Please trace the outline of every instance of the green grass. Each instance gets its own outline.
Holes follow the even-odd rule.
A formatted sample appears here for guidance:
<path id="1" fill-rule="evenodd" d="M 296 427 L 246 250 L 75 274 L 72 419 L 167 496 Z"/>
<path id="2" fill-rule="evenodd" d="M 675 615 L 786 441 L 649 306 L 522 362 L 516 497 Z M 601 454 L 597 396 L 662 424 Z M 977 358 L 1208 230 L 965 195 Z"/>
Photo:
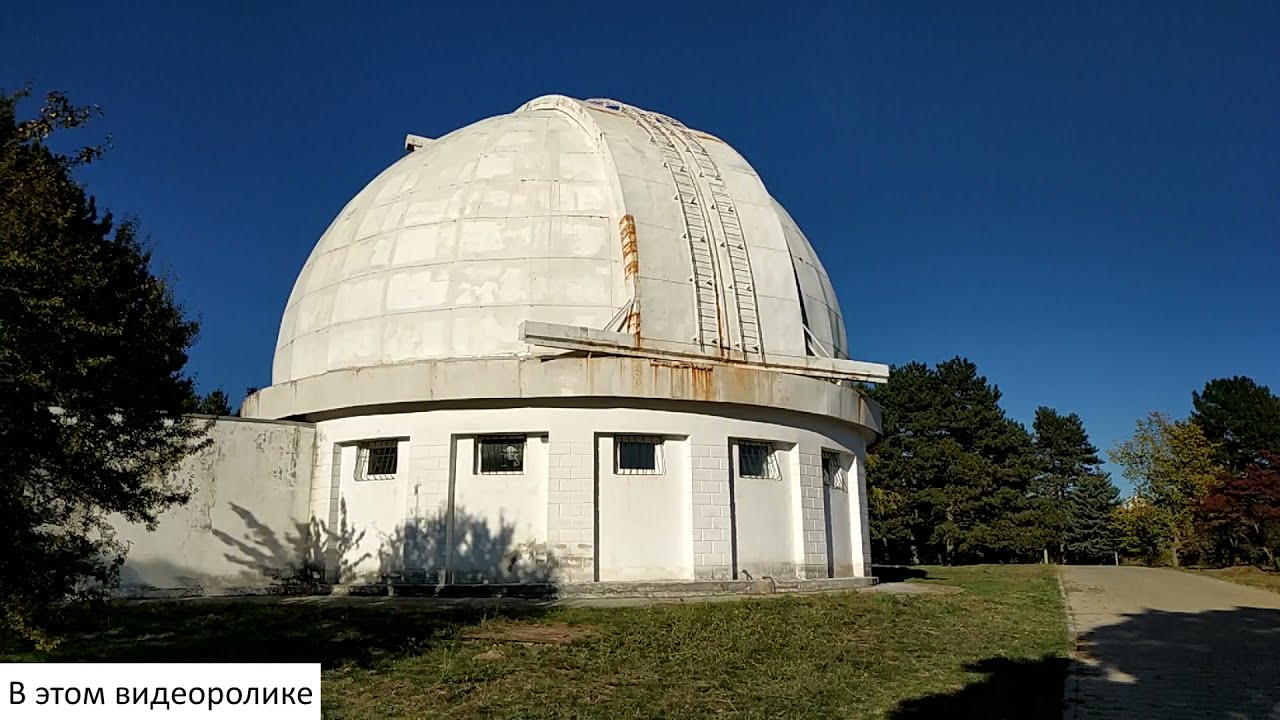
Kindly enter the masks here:
<path id="1" fill-rule="evenodd" d="M 79 661 L 318 661 L 324 663 L 323 706 L 326 718 L 562 718 L 566 717 L 645 718 L 763 717 L 792 718 L 1059 717 L 1066 642 L 1063 609 L 1053 570 L 1044 566 L 928 568 L 920 581 L 960 586 L 963 593 L 904 596 L 852 593 L 619 609 L 439 610 L 420 604 L 228 601 L 134 603 L 116 606 L 105 623 L 69 628 L 67 641 L 56 650 L 8 659 Z M 462 634 L 527 632 L 530 627 L 573 639 L 565 645 L 466 640 Z"/>
<path id="2" fill-rule="evenodd" d="M 1239 584 L 1251 586 L 1280 593 L 1280 572 L 1263 570 L 1253 566 L 1237 566 L 1232 567 L 1213 569 L 1196 569 L 1192 571 Z"/>

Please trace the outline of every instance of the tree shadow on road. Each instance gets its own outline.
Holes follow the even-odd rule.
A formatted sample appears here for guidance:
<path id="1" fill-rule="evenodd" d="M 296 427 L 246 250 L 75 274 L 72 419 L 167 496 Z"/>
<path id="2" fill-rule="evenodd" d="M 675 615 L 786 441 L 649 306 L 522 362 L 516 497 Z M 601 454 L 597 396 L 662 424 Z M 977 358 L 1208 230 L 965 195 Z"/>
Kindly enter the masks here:
<path id="1" fill-rule="evenodd" d="M 947 717 L 1018 718 L 1062 718 L 1062 705 L 1087 707 L 1099 717 L 1162 717 L 1175 710 L 1185 717 L 1275 718 L 1280 705 L 1280 610 L 1252 607 L 1196 613 L 1156 611 L 1128 614 L 1119 622 L 1092 630 L 1077 638 L 1075 671 L 1067 678 L 1068 659 L 1049 655 L 1038 660 L 991 657 L 966 666 L 966 671 L 983 676 L 954 692 L 933 694 L 904 701 L 887 716 L 895 720 Z"/>

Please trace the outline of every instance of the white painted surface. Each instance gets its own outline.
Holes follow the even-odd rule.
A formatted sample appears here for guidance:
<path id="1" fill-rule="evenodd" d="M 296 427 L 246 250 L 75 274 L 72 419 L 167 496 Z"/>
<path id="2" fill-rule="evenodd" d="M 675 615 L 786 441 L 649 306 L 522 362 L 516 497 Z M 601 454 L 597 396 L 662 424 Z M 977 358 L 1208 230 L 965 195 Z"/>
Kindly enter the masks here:
<path id="1" fill-rule="evenodd" d="M 549 358 L 503 358 L 431 360 L 357 370 L 341 370 L 265 388 L 245 399 L 242 411 L 249 417 L 318 419 L 332 413 L 372 412 L 379 405 L 395 404 L 406 410 L 432 402 L 472 403 L 478 401 L 500 401 L 513 406 L 554 398 L 593 398 L 613 404 L 640 404 L 651 398 L 774 408 L 824 416 L 861 427 L 869 439 L 880 429 L 880 407 L 860 390 L 804 374 L 776 371 L 743 363 L 692 362 L 609 355 L 580 356 L 566 355 Z M 823 358 L 808 358 L 819 365 Z"/>
<path id="2" fill-rule="evenodd" d="M 399 572 L 410 578 L 592 580 L 599 565 L 603 579 L 728 578 L 735 560 L 728 446 L 731 438 L 759 438 L 788 447 L 776 485 L 739 488 L 737 564 L 746 569 L 791 567 L 799 577 L 823 576 L 829 564 L 863 575 L 869 566 L 863 444 L 879 429 L 879 409 L 861 393 L 808 374 L 826 359 L 806 357 L 802 313 L 817 341 L 809 344 L 818 356 L 848 357 L 843 314 L 814 248 L 741 155 L 721 140 L 658 115 L 623 105 L 546 96 L 432 141 L 408 139 L 413 150 L 374 179 L 340 212 L 308 257 L 283 312 L 270 387 L 244 401 L 246 416 L 319 419 L 316 428 L 294 430 L 295 451 L 282 452 L 278 438 L 251 442 L 229 429 L 219 452 L 193 465 L 199 496 L 210 507 L 168 521 L 135 550 L 137 572 L 166 584 L 268 583 L 265 570 L 234 561 L 210 526 L 254 553 L 252 533 L 279 534 L 286 542 L 263 540 L 271 558 L 320 560 L 332 581 L 369 581 Z M 698 362 L 616 356 L 574 357 L 524 343 L 518 335 L 522 321 L 602 329 L 628 304 L 640 311 L 640 340 L 654 347 L 673 348 Z M 597 436 L 619 433 L 684 438 L 666 445 L 666 475 L 616 477 L 605 453 L 601 507 L 595 506 Z M 521 433 L 547 438 L 529 445 L 524 477 L 473 477 L 471 435 Z M 387 480 L 355 481 L 356 442 L 399 437 L 399 470 Z M 846 510 L 831 510 L 821 488 L 821 449 L 837 448 L 857 461 Z M 625 273 L 619 223 L 630 214 L 636 226 L 635 272 Z M 263 523 L 259 530 L 238 526 L 219 503 L 236 497 Z M 691 206 L 707 221 L 700 237 L 691 224 Z M 479 542 L 467 523 L 497 528 Z M 710 259 L 706 269 L 692 260 L 701 246 Z M 709 343 L 708 325 L 726 333 Z M 159 567 L 177 559 L 193 568 Z M 712 306 L 715 323 L 698 312 Z"/>
<path id="3" fill-rule="evenodd" d="M 871 575 L 872 562 L 869 526 L 870 528 L 866 472 L 866 456 L 865 452 L 854 455 L 850 460 L 853 470 L 849 479 L 851 496 L 850 501 L 851 520 L 850 522 L 851 544 L 854 549 L 854 573 L 866 575 Z"/>
<path id="4" fill-rule="evenodd" d="M 451 570 L 454 581 L 592 581 L 598 560 L 601 580 L 728 579 L 733 569 L 729 447 L 732 438 L 767 439 L 788 450 L 778 456 L 781 480 L 742 480 L 737 489 L 738 565 L 757 577 L 790 567 L 797 577 L 826 577 L 828 549 L 819 457 L 826 448 L 860 459 L 866 451 L 858 427 L 834 419 L 771 408 L 737 408 L 723 404 L 635 400 L 640 407 L 611 407 L 607 401 L 569 398 L 517 407 L 456 408 L 329 419 L 315 425 L 219 420 L 215 446 L 183 466 L 195 482 L 196 498 L 189 507 L 166 515 L 156 533 L 121 524 L 121 536 L 135 541 L 124 576 L 132 588 L 221 588 L 272 585 L 310 561 L 324 567 L 328 581 L 373 582 L 396 573 L 411 581 L 439 581 Z M 865 482 L 858 473 L 845 509 L 833 512 L 831 556 L 839 574 L 865 575 L 867 569 L 865 507 Z M 601 439 L 599 527 L 595 499 L 596 437 L 618 434 L 664 436 L 664 475 L 614 475 L 611 438 Z M 473 435 L 529 434 L 524 475 L 474 477 Z M 398 467 L 393 478 L 356 481 L 357 443 L 398 438 Z M 451 499 L 467 520 L 448 533 Z M 467 522 L 491 529 L 482 539 L 466 531 Z"/>
<path id="5" fill-rule="evenodd" d="M 848 488 L 856 481 L 850 466 L 852 456 L 845 454 L 839 454 L 838 458 L 845 480 L 845 488 L 839 488 L 823 484 L 824 506 L 827 517 L 827 548 L 830 571 L 834 577 L 856 576 L 854 550 L 855 545 L 854 530 L 854 519 L 856 508 L 851 501 L 852 495 Z"/>
<path id="6" fill-rule="evenodd" d="M 154 532 L 115 516 L 112 523 L 119 539 L 131 545 L 120 577 L 124 591 L 164 588 L 202 589 L 213 594 L 230 588 L 267 585 L 297 571 L 309 552 L 308 526 L 314 428 L 298 423 L 250 421 L 219 417 L 210 430 L 211 446 L 185 460 L 175 475 L 192 484 L 191 502 L 163 513 Z"/>
<path id="7" fill-rule="evenodd" d="M 730 464 L 728 448 L 728 438 L 708 433 L 691 438 L 692 493 L 690 499 L 691 532 L 694 557 L 695 577 L 699 579 L 733 579 L 733 511 L 730 501 Z"/>
<path id="8" fill-rule="evenodd" d="M 743 477 L 737 470 L 737 453 L 735 452 L 734 494 L 735 508 L 734 520 L 739 578 L 745 578 L 744 571 L 754 580 L 766 576 L 779 577 L 796 577 L 795 531 L 799 519 L 794 511 L 794 499 L 799 493 L 798 483 L 792 474 L 790 458 L 795 453 L 792 447 L 780 447 L 773 450 L 780 477 L 776 479 Z"/>
<path id="9" fill-rule="evenodd" d="M 349 443 L 337 448 L 341 458 L 339 470 L 340 494 L 337 520 L 331 516 L 325 526 L 328 533 L 335 533 L 344 547 L 343 560 L 338 578 L 342 582 L 375 581 L 387 574 L 402 569 L 405 544 L 405 483 L 401 469 L 390 479 L 356 480 L 357 445 Z M 401 458 L 407 454 L 408 441 L 398 443 Z M 355 439 L 362 440 L 390 439 L 397 434 Z"/>
<path id="10" fill-rule="evenodd" d="M 551 569 L 538 560 L 544 555 L 547 539 L 548 449 L 546 436 L 526 435 L 523 472 L 507 474 L 482 474 L 477 472 L 476 437 L 457 438 L 454 490 L 453 553 L 451 564 L 452 582 L 541 582 L 549 579 Z"/>
<path id="11" fill-rule="evenodd" d="M 601 436 L 598 441 L 598 495 L 599 545 L 597 552 L 600 581 L 687 580 L 694 578 L 693 556 L 689 531 L 690 522 L 689 499 L 691 489 L 686 439 L 668 437 L 663 441 L 664 469 L 661 474 L 617 474 L 614 467 L 614 436 Z"/>
<path id="12" fill-rule="evenodd" d="M 282 318 L 273 368 L 273 383 L 278 384 L 339 369 L 391 365 L 425 359 L 503 356 L 536 352 L 517 338 L 516 327 L 525 320 L 602 328 L 636 293 L 645 338 L 693 346 L 697 333 L 697 295 L 688 230 L 673 175 L 645 126 L 631 117 L 600 105 L 549 95 L 527 103 L 513 113 L 482 120 L 418 147 L 378 175 L 341 211 L 313 249 L 294 286 Z M 726 349 L 742 352 L 738 295 L 752 295 L 765 353 L 777 357 L 806 355 L 800 303 L 825 353 L 848 357 L 843 320 L 830 281 L 807 240 L 741 155 L 718 139 L 694 131 L 689 141 L 702 149 L 712 172 L 696 182 L 706 201 L 712 174 L 722 179 L 734 212 L 712 209 L 711 244 L 723 267 L 709 276 L 725 313 Z M 636 222 L 638 271 L 630 286 L 624 272 L 619 222 L 628 213 Z M 741 224 L 746 281 L 731 273 L 726 222 Z"/>
<path id="13" fill-rule="evenodd" d="M 404 492 L 387 490 L 379 502 L 348 503 L 348 523 L 356 534 L 377 527 L 367 538 L 388 537 L 386 526 L 397 513 L 403 524 L 430 524 L 445 514 L 449 499 L 448 446 L 454 436 L 518 433 L 547 436 L 547 486 L 539 514 L 534 483 L 514 489 L 469 485 L 473 454 L 468 445 L 460 448 L 454 463 L 461 494 L 455 499 L 493 524 L 495 518 L 516 527 L 508 546 L 485 555 L 501 558 L 521 544 L 539 544 L 528 558 L 538 567 L 550 568 L 555 581 L 592 581 L 598 552 L 602 579 L 723 578 L 731 575 L 728 443 L 738 437 L 766 439 L 794 449 L 783 479 L 759 497 L 748 494 L 739 532 L 760 540 L 743 549 L 762 566 L 818 566 L 825 573 L 826 561 L 820 476 L 814 477 L 816 498 L 802 497 L 807 476 L 798 456 L 817 458 L 823 448 L 836 448 L 856 456 L 866 452 L 857 427 L 842 422 L 769 408 L 735 409 L 708 403 L 650 402 L 651 407 L 602 407 L 571 397 L 560 403 L 540 403 L 518 408 L 454 409 L 350 417 L 323 421 L 317 425 L 318 458 L 332 457 L 333 445 L 380 437 L 408 437 L 409 455 L 396 477 Z M 687 438 L 687 443 L 668 440 L 665 446 L 665 476 L 613 476 L 611 448 L 601 452 L 600 546 L 596 546 L 594 479 L 596 457 L 593 444 L 597 433 L 651 435 Z M 471 566 L 468 571 L 502 577 L 502 565 Z M 428 574 L 443 570 L 443 558 L 419 563 L 435 567 L 405 567 Z M 771 512 L 767 501 L 779 498 L 778 512 Z M 322 466 L 316 476 L 329 477 Z"/>

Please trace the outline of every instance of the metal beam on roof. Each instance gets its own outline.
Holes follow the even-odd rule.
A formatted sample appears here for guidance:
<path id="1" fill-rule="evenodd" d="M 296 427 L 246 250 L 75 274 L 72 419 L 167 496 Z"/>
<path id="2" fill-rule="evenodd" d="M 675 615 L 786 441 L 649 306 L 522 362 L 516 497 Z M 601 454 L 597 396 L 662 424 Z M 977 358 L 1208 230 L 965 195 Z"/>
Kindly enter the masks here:
<path id="1" fill-rule="evenodd" d="M 520 340 L 531 345 L 614 355 L 749 366 L 773 371 L 825 379 L 875 383 L 887 382 L 890 368 L 884 364 L 831 358 L 769 357 L 764 361 L 743 361 L 685 349 L 675 344 L 655 342 L 626 333 L 593 328 L 529 321 L 520 324 Z"/>

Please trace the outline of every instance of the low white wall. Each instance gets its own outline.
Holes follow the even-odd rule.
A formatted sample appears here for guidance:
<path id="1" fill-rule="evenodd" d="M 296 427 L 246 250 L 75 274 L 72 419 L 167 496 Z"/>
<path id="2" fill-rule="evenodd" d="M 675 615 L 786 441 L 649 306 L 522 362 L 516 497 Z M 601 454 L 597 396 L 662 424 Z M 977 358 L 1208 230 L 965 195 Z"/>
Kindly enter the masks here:
<path id="1" fill-rule="evenodd" d="M 508 582 L 714 579 L 776 577 L 862 576 L 869 573 L 863 437 L 855 426 L 828 418 L 769 408 L 730 407 L 723 404 L 650 401 L 643 407 L 614 407 L 602 402 L 574 400 L 555 406 L 457 408 L 336 418 L 316 424 L 218 419 L 210 448 L 188 459 L 179 471 L 195 485 L 191 503 L 162 515 L 157 532 L 118 521 L 118 534 L 132 545 L 123 575 L 126 593 L 149 588 L 190 588 L 210 592 L 273 585 L 305 566 L 322 568 L 328 582 L 370 582 L 398 573 L 409 581 Z M 485 434 L 528 435 L 523 474 L 475 476 L 474 437 Z M 663 475 L 615 475 L 613 464 L 613 435 L 664 436 Z M 735 480 L 729 448 L 739 437 L 775 442 L 780 480 Z M 398 462 L 394 477 L 356 479 L 360 442 L 396 439 Z M 824 493 L 820 458 L 823 450 L 836 451 L 847 461 L 847 490 Z"/>
<path id="2" fill-rule="evenodd" d="M 121 576 L 121 589 L 126 595 L 153 589 L 197 589 L 212 593 L 241 587 L 270 585 L 280 576 L 292 574 L 316 550 L 308 532 L 310 491 L 315 429 L 307 424 L 218 417 L 210 429 L 211 445 L 186 459 L 176 472 L 178 478 L 191 483 L 192 497 L 187 504 L 162 513 L 155 532 L 117 517 L 112 523 L 118 538 L 128 543 L 129 549 Z"/>
<path id="3" fill-rule="evenodd" d="M 346 528 L 342 533 L 327 533 L 329 573 L 353 566 L 369 571 L 387 570 L 365 557 L 401 557 L 399 567 L 408 577 L 437 581 L 448 571 L 455 582 L 538 580 L 585 582 L 593 580 L 732 579 L 736 536 L 738 566 L 754 576 L 827 577 L 831 565 L 848 575 L 868 574 L 864 485 L 850 481 L 850 501 L 828 522 L 819 458 L 824 449 L 864 458 L 865 442 L 857 427 L 837 420 L 775 409 L 707 403 L 649 401 L 642 407 L 617 407 L 603 401 L 575 398 L 558 405 L 444 409 L 328 419 L 317 423 L 317 460 L 312 507 L 328 528 Z M 341 450 L 354 442 L 402 437 L 399 472 L 379 498 L 358 502 L 346 494 L 350 481 Z M 740 484 L 736 522 L 730 496 L 731 470 L 728 449 L 733 437 L 777 442 L 783 479 Z M 525 475 L 474 478 L 472 436 L 490 434 L 528 434 Z M 657 435 L 668 438 L 664 476 L 613 476 L 611 435 Z M 483 558 L 474 552 L 466 532 L 448 533 L 450 507 L 467 516 L 453 518 L 453 528 L 480 521 L 489 529 L 511 526 L 511 533 L 488 533 Z M 343 581 L 371 579 L 373 572 L 337 574 Z M 847 540 L 828 542 L 827 526 Z"/>

